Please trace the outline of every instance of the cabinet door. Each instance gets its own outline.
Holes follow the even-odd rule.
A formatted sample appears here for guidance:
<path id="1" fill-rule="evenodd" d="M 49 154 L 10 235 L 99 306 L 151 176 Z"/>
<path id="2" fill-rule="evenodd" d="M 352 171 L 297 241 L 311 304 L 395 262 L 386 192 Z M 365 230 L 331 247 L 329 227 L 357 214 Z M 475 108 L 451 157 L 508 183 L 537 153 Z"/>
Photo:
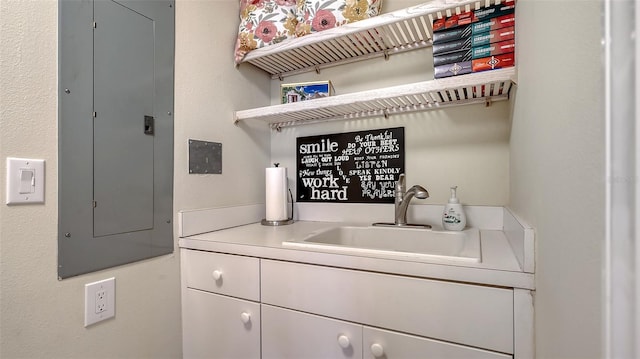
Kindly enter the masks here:
<path id="1" fill-rule="evenodd" d="M 183 354 L 185 359 L 196 358 L 247 359 L 260 358 L 260 305 L 256 303 L 192 289 L 186 289 L 183 306 Z"/>
<path id="2" fill-rule="evenodd" d="M 261 301 L 264 303 L 382 328 L 507 353 L 513 353 L 513 290 L 507 289 L 416 278 L 269 260 L 261 260 Z"/>
<path id="3" fill-rule="evenodd" d="M 181 260 L 189 265 L 183 266 L 184 276 L 187 288 L 199 289 L 225 295 L 256 301 L 260 301 L 260 260 L 257 258 L 200 251 L 183 249 L 181 252 L 182 256 Z"/>
<path id="4" fill-rule="evenodd" d="M 355 324 L 266 305 L 262 305 L 262 355 L 264 359 L 291 359 L 362 358 L 362 327 Z"/>
<path id="5" fill-rule="evenodd" d="M 369 327 L 364 327 L 363 332 L 363 359 L 404 359 L 427 358 L 452 359 L 503 359 L 512 358 L 512 356 L 488 351 L 455 344 L 408 335 Z"/>

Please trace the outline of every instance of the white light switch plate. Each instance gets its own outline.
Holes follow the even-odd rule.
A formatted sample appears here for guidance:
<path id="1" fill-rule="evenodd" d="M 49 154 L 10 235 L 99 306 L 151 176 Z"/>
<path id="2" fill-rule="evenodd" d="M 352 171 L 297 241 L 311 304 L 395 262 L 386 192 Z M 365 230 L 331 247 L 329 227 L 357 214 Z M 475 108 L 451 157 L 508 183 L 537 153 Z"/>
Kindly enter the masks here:
<path id="1" fill-rule="evenodd" d="M 44 189 L 45 167 L 45 161 L 40 159 L 35 159 L 13 158 L 7 158 L 6 204 L 33 203 L 44 203 Z"/>

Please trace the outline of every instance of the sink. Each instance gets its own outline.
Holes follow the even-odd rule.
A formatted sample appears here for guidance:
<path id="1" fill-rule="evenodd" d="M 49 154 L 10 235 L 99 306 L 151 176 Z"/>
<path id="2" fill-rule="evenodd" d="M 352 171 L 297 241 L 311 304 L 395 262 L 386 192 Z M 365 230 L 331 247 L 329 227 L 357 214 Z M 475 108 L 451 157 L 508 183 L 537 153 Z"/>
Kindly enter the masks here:
<path id="1" fill-rule="evenodd" d="M 302 248 L 324 250 L 349 254 L 378 256 L 386 258 L 395 258 L 408 260 L 429 261 L 452 261 L 481 262 L 480 239 L 479 230 L 475 228 L 467 229 L 463 231 L 445 231 L 421 228 L 403 227 L 347 226 L 338 226 L 311 233 L 303 239 L 284 241 L 282 245 Z"/>

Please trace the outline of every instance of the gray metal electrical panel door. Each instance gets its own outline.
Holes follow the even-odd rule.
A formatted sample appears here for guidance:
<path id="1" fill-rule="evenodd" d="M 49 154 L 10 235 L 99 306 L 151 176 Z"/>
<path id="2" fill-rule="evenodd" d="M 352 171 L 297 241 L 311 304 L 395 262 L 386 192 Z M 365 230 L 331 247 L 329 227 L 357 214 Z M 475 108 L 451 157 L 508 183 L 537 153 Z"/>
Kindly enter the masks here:
<path id="1" fill-rule="evenodd" d="M 174 1 L 148 0 L 114 1 L 110 0 L 60 0 L 59 61 L 60 76 L 59 121 L 59 231 L 58 276 L 63 278 L 173 252 L 172 208 L 173 180 L 173 123 Z"/>
<path id="2" fill-rule="evenodd" d="M 145 115 L 153 115 L 154 59 L 154 20 L 112 1 L 96 1 L 94 7 L 96 26 L 94 33 L 94 99 L 96 116 L 94 122 L 94 199 L 96 203 L 94 211 L 94 236 L 102 236 L 151 229 L 153 225 L 153 161 L 154 139 L 152 134 L 146 134 L 144 130 Z"/>

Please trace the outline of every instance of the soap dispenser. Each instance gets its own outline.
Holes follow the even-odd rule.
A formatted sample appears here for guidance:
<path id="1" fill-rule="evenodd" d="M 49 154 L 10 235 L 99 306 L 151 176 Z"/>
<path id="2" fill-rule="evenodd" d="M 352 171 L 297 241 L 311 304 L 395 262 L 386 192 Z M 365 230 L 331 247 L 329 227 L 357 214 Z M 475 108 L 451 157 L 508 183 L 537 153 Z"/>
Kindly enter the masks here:
<path id="1" fill-rule="evenodd" d="M 442 219 L 442 223 L 445 230 L 460 231 L 464 229 L 466 225 L 466 217 L 462 205 L 460 204 L 456 194 L 457 186 L 453 186 L 455 187 L 451 187 L 451 196 L 448 202 L 445 206 Z"/>

